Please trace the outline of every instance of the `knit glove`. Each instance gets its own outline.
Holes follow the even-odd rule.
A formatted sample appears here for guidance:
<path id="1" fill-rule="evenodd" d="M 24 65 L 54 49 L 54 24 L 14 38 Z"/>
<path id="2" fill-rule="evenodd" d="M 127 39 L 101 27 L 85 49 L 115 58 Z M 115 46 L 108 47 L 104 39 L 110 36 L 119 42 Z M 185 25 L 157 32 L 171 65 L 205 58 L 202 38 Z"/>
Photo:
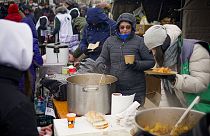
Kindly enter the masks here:
<path id="1" fill-rule="evenodd" d="M 107 68 L 105 64 L 101 63 L 100 63 L 97 68 L 100 74 L 101 73 L 106 73 L 106 68 Z"/>

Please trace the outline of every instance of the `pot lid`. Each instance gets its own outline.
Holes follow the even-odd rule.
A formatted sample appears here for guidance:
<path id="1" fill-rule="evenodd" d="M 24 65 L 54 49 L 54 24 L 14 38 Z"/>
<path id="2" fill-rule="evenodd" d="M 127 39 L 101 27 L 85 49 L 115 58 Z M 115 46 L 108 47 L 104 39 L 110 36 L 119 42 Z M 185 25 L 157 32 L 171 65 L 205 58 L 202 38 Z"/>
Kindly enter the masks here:
<path id="1" fill-rule="evenodd" d="M 46 47 L 51 48 L 56 48 L 54 47 L 59 48 L 68 48 L 68 45 L 64 43 L 49 43 L 51 44 L 47 44 Z"/>

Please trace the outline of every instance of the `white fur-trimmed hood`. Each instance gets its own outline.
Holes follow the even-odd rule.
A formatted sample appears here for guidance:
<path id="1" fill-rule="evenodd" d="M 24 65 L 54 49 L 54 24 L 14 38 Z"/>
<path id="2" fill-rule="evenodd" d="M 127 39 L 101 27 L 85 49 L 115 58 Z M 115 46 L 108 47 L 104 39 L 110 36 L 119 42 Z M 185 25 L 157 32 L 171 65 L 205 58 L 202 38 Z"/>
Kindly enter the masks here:
<path id="1" fill-rule="evenodd" d="M 17 23 L 15 22 L 2 19 L 1 21 L 0 19 L 0 64 L 3 65 L 15 68 L 19 70 L 24 71 L 28 69 L 31 64 L 32 60 L 33 52 L 33 41 L 32 34 L 31 30 L 27 24 L 21 23 Z"/>

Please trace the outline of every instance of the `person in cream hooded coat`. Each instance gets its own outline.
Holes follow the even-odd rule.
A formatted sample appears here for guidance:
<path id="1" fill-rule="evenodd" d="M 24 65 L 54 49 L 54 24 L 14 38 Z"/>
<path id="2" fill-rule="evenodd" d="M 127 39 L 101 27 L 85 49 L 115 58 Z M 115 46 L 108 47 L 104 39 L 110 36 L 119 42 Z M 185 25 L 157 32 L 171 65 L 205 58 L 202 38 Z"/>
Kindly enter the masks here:
<path id="1" fill-rule="evenodd" d="M 28 70 L 31 65 L 34 53 L 33 52 L 33 41 L 32 32 L 30 28 L 27 24 L 23 23 L 19 23 L 2 19 L 0 21 L 0 54 L 0 86 L 1 90 L 0 101 L 0 132 L 1 136 L 35 136 L 52 135 L 51 125 L 43 127 L 38 127 L 37 129 L 36 117 L 33 104 L 27 96 L 20 92 L 19 83 L 24 73 L 24 71 Z M 20 35 L 24 33 L 24 36 Z M 30 91 L 30 89 L 27 90 Z"/>
<path id="2" fill-rule="evenodd" d="M 181 106 L 185 107 L 189 105 L 193 100 L 196 96 L 200 96 L 201 100 L 200 103 L 195 106 L 194 109 L 205 112 L 210 112 L 210 105 L 207 103 L 210 102 L 210 67 L 209 69 L 210 64 L 209 45 L 205 42 L 193 39 L 182 39 L 180 36 L 182 31 L 175 25 L 165 24 L 167 25 L 155 25 L 149 28 L 144 35 L 144 40 L 145 44 L 152 52 L 158 65 L 159 66 L 168 67 L 177 72 L 176 76 L 162 76 L 162 83 L 163 87 L 161 91 L 161 95 L 162 95 L 161 99 L 160 106 Z"/>
<path id="3" fill-rule="evenodd" d="M 23 136 L 37 136 L 38 134 L 36 122 L 35 113 L 33 105 L 29 100 L 23 93 L 19 91 L 18 85 L 21 78 L 24 70 L 25 72 L 30 66 L 32 62 L 33 52 L 33 44 L 32 33 L 30 29 L 26 24 L 22 23 L 18 23 L 11 21 L 3 20 L 3 18 L 0 22 L 0 31 L 1 29 L 0 38 L 0 86 L 1 90 L 0 101 L 0 134 L 3 136 L 12 136 L 16 135 Z M 25 34 L 23 35 L 20 34 Z"/>

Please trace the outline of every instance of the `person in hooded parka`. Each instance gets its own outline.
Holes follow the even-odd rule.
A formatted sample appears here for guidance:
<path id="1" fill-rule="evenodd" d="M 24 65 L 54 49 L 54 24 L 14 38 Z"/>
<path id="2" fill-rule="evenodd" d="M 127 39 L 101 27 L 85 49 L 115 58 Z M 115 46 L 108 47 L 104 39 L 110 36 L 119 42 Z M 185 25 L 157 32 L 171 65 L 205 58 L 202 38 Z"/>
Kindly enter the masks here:
<path id="1" fill-rule="evenodd" d="M 144 44 L 143 38 L 139 37 L 140 36 L 135 35 L 136 21 L 135 17 L 129 13 L 124 13 L 119 16 L 117 23 L 117 31 L 115 35 L 108 38 L 104 43 L 102 51 L 100 55 L 96 61 L 96 66 L 101 73 L 106 73 L 108 66 L 109 68 L 110 74 L 115 76 L 119 79 L 116 84 L 117 89 L 116 90 L 124 95 L 128 95 L 135 94 L 134 100 L 139 102 L 143 106 L 145 100 L 146 92 L 146 84 L 144 71 L 153 67 L 155 63 L 152 55 Z M 135 55 L 135 60 L 133 64 L 126 64 L 125 62 L 124 55 Z"/>
<path id="2" fill-rule="evenodd" d="M 108 17 L 101 8 L 89 8 L 87 12 L 87 16 L 86 18 L 87 24 L 84 28 L 84 29 L 82 33 L 82 38 L 79 45 L 81 52 L 87 55 L 87 57 L 92 59 L 95 60 L 97 59 L 101 52 L 102 47 L 104 42 L 107 38 L 115 33 L 116 27 L 116 22 L 108 18 Z M 99 46 L 93 50 L 90 51 L 88 48 L 89 44 L 97 44 L 95 43 L 99 42 Z"/>

